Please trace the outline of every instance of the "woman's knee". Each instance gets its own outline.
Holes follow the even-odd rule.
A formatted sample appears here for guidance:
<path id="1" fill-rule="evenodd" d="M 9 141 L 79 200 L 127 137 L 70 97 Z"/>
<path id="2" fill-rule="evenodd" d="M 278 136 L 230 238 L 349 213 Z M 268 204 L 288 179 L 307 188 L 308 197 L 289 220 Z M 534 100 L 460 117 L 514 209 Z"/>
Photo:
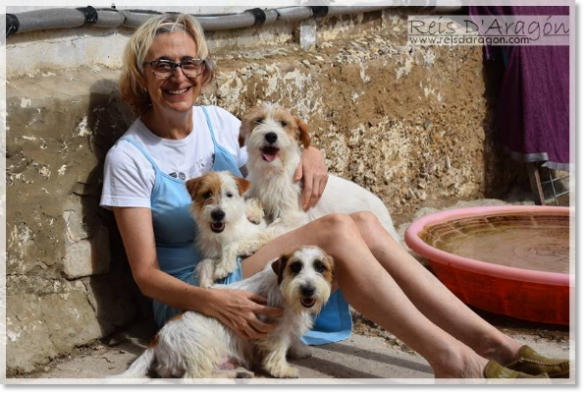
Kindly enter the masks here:
<path id="1" fill-rule="evenodd" d="M 375 214 L 369 211 L 361 211 L 350 214 L 351 218 L 355 223 L 360 232 L 361 236 L 367 244 L 371 250 L 377 247 L 381 243 L 385 243 L 389 241 L 383 238 L 383 236 L 386 232 Z"/>
<path id="2" fill-rule="evenodd" d="M 384 229 L 375 214 L 369 211 L 361 211 L 350 214 L 351 219 L 353 220 L 361 233 L 363 237 L 374 238 Z"/>
<path id="3" fill-rule="evenodd" d="M 360 238 L 360 232 L 351 216 L 344 214 L 335 213 L 333 214 L 329 214 L 319 218 L 314 223 L 324 230 L 323 234 L 325 244 L 335 243 L 339 243 L 344 240 Z"/>
<path id="4" fill-rule="evenodd" d="M 358 227 L 362 226 L 371 227 L 376 224 L 381 224 L 375 214 L 370 211 L 361 211 L 350 214 L 351 219 L 355 222 Z"/>

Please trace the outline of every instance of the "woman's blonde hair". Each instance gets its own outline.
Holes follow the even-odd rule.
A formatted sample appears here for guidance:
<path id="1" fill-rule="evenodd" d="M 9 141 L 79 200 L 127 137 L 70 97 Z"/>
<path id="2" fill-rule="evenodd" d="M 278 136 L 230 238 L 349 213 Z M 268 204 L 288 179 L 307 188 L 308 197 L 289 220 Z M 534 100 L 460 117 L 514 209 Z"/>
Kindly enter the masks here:
<path id="1" fill-rule="evenodd" d="M 135 113 L 140 116 L 147 112 L 152 104 L 146 88 L 146 82 L 144 75 L 144 64 L 146 56 L 157 34 L 179 31 L 184 31 L 192 37 L 196 44 L 198 58 L 205 60 L 202 83 L 204 86 L 214 80 L 216 73 L 216 67 L 209 51 L 201 25 L 194 17 L 188 14 L 162 14 L 148 20 L 138 28 L 132 36 L 124 51 L 122 73 L 119 84 L 122 99 L 127 102 Z"/>

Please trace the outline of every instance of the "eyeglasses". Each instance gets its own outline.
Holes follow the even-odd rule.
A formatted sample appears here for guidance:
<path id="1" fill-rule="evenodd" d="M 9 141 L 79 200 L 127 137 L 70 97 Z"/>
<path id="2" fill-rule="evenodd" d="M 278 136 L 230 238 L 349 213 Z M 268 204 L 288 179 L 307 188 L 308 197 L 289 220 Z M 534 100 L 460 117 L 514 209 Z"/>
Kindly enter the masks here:
<path id="1" fill-rule="evenodd" d="M 185 76 L 189 78 L 196 78 L 203 72 L 206 62 L 204 59 L 190 58 L 189 59 L 185 59 L 179 62 L 175 62 L 167 59 L 159 59 L 145 63 L 150 65 L 153 71 L 153 75 L 158 79 L 169 79 L 174 75 L 177 67 L 181 67 L 182 70 Z"/>

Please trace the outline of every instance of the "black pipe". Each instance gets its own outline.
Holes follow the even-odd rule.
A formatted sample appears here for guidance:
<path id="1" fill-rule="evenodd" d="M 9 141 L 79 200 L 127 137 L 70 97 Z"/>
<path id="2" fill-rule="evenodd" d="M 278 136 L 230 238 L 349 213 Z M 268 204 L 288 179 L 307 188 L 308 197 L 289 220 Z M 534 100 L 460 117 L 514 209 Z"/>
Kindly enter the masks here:
<path id="1" fill-rule="evenodd" d="M 20 27 L 20 24 L 17 16 L 13 14 L 6 14 L 6 36 L 8 37 L 9 35 L 17 33 Z"/>
<path id="2" fill-rule="evenodd" d="M 98 14 L 95 8 L 88 6 L 89 7 L 76 8 L 77 10 L 82 12 L 85 16 L 85 24 L 95 24 L 98 20 Z"/>
<path id="3" fill-rule="evenodd" d="M 254 17 L 254 25 L 252 26 L 256 26 L 263 25 L 266 21 L 267 17 L 265 11 L 259 8 L 252 8 L 254 9 L 249 9 L 244 11 L 244 12 L 251 13 Z"/>
<path id="4" fill-rule="evenodd" d="M 329 12 L 329 7 L 327 6 L 310 6 L 310 7 L 312 11 L 312 17 L 315 18 L 321 18 L 327 16 Z"/>

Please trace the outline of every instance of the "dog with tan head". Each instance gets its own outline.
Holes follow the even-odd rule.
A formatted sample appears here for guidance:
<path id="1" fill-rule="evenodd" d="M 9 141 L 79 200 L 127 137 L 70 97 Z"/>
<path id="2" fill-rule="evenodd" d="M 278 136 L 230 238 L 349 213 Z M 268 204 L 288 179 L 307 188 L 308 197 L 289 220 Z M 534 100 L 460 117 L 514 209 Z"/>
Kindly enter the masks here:
<path id="1" fill-rule="evenodd" d="M 227 276 L 237 269 L 237 257 L 251 255 L 270 239 L 267 235 L 263 235 L 266 225 L 262 208 L 258 200 L 254 199 L 245 200 L 244 195 L 250 185 L 249 181 L 235 176 L 226 170 L 222 172 L 209 172 L 202 176 L 186 181 L 186 187 L 192 198 L 190 209 L 198 228 L 198 233 L 196 237 L 196 247 L 203 259 L 196 267 L 196 273 L 201 287 L 210 288 L 214 282 Z"/>
<path id="2" fill-rule="evenodd" d="M 278 283 L 282 294 L 289 306 L 299 311 L 306 309 L 311 309 L 313 314 L 317 315 L 320 311 L 324 301 L 329 299 L 332 286 L 334 273 L 333 258 L 327 255 L 320 249 L 316 247 L 305 247 L 283 256 L 272 263 L 273 270 L 278 276 Z"/>
<path id="3" fill-rule="evenodd" d="M 375 195 L 354 183 L 333 175 L 329 176 L 327 186 L 318 204 L 306 213 L 302 209 L 300 199 L 302 189 L 300 183 L 294 182 L 294 173 L 301 159 L 302 148 L 310 147 L 310 137 L 307 124 L 279 105 L 263 103 L 251 109 L 242 119 L 239 139 L 241 146 L 245 144 L 249 156 L 247 166 L 249 173 L 247 179 L 252 183 L 247 195 L 259 199 L 270 222 L 280 218 L 283 227 L 294 228 L 327 214 L 334 213 L 350 214 L 361 211 L 369 211 L 375 214 L 381 224 L 395 240 L 399 240 L 390 215 L 384 203 Z"/>

